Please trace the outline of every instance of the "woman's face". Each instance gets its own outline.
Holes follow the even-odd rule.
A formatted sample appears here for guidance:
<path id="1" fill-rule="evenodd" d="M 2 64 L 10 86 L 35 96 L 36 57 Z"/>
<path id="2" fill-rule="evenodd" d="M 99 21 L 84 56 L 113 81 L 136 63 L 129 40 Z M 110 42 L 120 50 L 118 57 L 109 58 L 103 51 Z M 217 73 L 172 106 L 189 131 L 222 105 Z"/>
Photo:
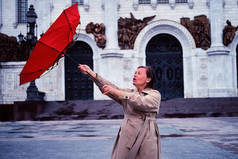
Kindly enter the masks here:
<path id="1" fill-rule="evenodd" d="M 144 89 L 146 86 L 148 82 L 150 82 L 151 79 L 149 78 L 147 78 L 146 69 L 144 68 L 138 68 L 135 73 L 133 79 L 133 84 L 135 87 Z"/>

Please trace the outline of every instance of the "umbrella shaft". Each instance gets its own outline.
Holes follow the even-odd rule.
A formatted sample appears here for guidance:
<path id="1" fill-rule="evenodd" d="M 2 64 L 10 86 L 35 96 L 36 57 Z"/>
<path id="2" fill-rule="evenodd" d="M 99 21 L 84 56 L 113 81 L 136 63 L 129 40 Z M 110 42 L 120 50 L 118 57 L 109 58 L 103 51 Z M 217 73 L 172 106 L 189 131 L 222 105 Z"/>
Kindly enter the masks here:
<path id="1" fill-rule="evenodd" d="M 74 59 L 67 54 L 63 54 L 67 56 L 65 57 L 68 57 L 71 61 L 77 65 L 80 63 Z"/>

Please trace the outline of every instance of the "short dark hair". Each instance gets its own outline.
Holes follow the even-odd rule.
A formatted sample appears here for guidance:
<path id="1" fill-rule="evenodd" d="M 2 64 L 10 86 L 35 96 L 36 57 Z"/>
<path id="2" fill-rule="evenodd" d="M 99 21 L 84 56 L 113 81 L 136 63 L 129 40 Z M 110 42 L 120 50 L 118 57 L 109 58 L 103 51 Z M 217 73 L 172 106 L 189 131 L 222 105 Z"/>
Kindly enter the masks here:
<path id="1" fill-rule="evenodd" d="M 136 69 L 142 68 L 146 69 L 146 72 L 147 78 L 151 78 L 151 80 L 147 85 L 146 87 L 153 88 L 154 86 L 154 82 L 155 74 L 153 68 L 150 66 L 140 66 Z"/>

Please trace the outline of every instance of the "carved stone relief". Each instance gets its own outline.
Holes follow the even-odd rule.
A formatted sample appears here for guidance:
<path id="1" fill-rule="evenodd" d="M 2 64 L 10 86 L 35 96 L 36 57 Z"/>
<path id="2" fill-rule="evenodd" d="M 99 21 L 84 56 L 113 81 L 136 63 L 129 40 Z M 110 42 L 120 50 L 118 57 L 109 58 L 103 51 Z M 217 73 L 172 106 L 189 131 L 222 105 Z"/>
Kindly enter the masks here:
<path id="1" fill-rule="evenodd" d="M 132 13 L 130 13 L 131 17 L 132 18 L 124 18 L 120 17 L 118 20 L 118 37 L 119 47 L 122 49 L 133 49 L 134 47 L 134 43 L 136 39 L 137 36 L 140 32 L 147 24 L 150 21 L 155 17 L 155 15 L 153 16 L 143 18 L 143 20 L 139 20 L 134 17 Z"/>
<path id="2" fill-rule="evenodd" d="M 209 19 L 204 15 L 194 16 L 194 20 L 190 20 L 190 18 L 186 18 L 186 17 L 180 19 L 180 23 L 185 27 L 188 29 L 188 30 L 192 35 L 195 41 L 196 45 L 197 48 L 201 48 L 206 50 L 210 47 L 211 43 L 210 32 L 210 26 Z"/>
<path id="3" fill-rule="evenodd" d="M 228 24 L 224 27 L 223 32 L 223 43 L 226 47 L 227 46 L 232 42 L 234 38 L 236 33 L 234 33 L 238 30 L 238 26 L 234 27 L 236 26 L 232 26 L 231 22 L 228 20 L 225 22 Z"/>
<path id="4" fill-rule="evenodd" d="M 86 33 L 92 33 L 94 36 L 94 38 L 98 47 L 101 48 L 105 48 L 106 41 L 105 30 L 105 25 L 103 23 L 99 24 L 98 23 L 94 24 L 93 22 L 89 22 L 91 23 L 87 24 L 86 29 Z"/>
<path id="5" fill-rule="evenodd" d="M 139 18 L 139 20 L 134 17 L 132 13 L 130 13 L 131 17 L 132 18 L 124 18 L 120 17 L 118 20 L 118 37 L 119 47 L 122 49 L 133 49 L 135 40 L 140 31 L 146 26 L 148 22 L 152 20 L 155 16 L 146 17 L 141 20 Z M 101 23 L 101 24 L 90 22 L 86 27 L 86 32 L 88 33 L 92 33 L 94 36 L 96 43 L 99 48 L 105 48 L 106 41 L 105 30 L 105 25 Z"/>

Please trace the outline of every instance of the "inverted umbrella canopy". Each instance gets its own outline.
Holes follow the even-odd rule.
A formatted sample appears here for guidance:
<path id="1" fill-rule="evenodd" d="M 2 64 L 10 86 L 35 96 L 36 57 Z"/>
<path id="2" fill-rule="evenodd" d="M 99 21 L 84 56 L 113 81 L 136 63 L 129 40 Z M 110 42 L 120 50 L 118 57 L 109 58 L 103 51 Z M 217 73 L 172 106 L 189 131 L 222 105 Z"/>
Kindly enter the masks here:
<path id="1" fill-rule="evenodd" d="M 75 35 L 76 31 L 75 32 L 77 25 L 78 27 L 80 17 L 79 14 L 77 4 L 76 2 L 75 4 L 68 8 L 64 10 L 61 14 L 45 33 L 37 42 L 30 56 L 21 73 L 20 74 L 20 85 L 34 80 L 39 77 L 47 70 L 54 65 L 57 61 L 62 55 L 63 52 L 64 54 L 67 50 L 68 45 L 73 41 L 73 36 Z"/>

